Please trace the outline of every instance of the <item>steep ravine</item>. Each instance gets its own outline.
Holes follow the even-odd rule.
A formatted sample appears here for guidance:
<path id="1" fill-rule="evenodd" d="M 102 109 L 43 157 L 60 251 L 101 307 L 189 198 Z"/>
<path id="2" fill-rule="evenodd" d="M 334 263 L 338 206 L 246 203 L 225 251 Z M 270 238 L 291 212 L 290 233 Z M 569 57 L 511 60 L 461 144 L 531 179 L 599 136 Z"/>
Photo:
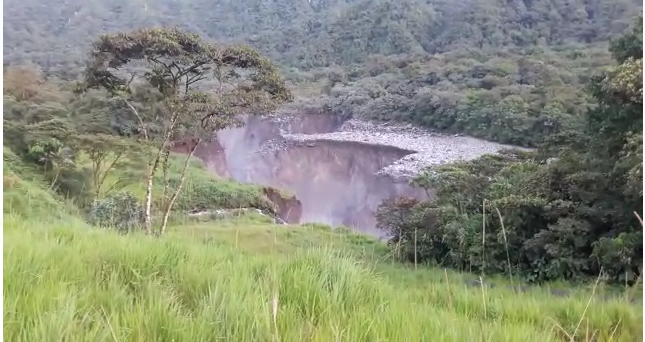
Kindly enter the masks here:
<path id="1" fill-rule="evenodd" d="M 389 128 L 383 133 L 381 129 L 368 128 L 325 114 L 309 114 L 281 120 L 250 117 L 244 127 L 224 130 L 217 134 L 217 139 L 197 150 L 195 155 L 204 161 L 210 171 L 224 177 L 231 177 L 239 181 L 259 184 L 283 189 L 293 192 L 302 204 L 301 222 L 318 222 L 335 226 L 344 225 L 366 233 L 381 235 L 375 228 L 374 210 L 385 199 L 402 195 L 418 198 L 426 197 L 426 192 L 408 185 L 405 177 L 393 177 L 391 172 L 382 172 L 407 161 L 418 161 L 419 147 L 405 141 L 409 134 L 399 129 L 394 132 Z M 443 158 L 452 153 L 452 148 L 445 148 L 431 139 L 449 139 L 445 136 L 430 138 L 411 133 L 417 144 L 436 146 L 440 149 L 441 162 L 447 162 Z M 500 144 L 488 149 L 482 149 L 478 155 L 496 150 Z M 449 136 L 450 141 L 460 138 Z M 457 143 L 455 149 L 463 148 Z"/>

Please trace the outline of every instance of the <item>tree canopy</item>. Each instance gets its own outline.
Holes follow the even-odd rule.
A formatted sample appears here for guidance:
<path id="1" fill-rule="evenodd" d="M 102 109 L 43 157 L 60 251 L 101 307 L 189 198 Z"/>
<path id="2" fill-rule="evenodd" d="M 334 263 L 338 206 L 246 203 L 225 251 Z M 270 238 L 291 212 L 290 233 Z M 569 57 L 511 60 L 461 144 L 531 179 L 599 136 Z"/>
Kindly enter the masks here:
<path id="1" fill-rule="evenodd" d="M 534 147 L 541 144 L 546 136 L 578 130 L 582 114 L 593 104 L 583 89 L 597 69 L 611 64 L 611 57 L 607 50 L 608 41 L 625 31 L 642 10 L 642 3 L 634 0 L 553 1 L 441 0 L 368 1 L 364 0 L 279 0 L 209 1 L 195 0 L 142 2 L 138 1 L 71 1 L 46 3 L 10 0 L 6 3 L 5 38 L 5 63 L 17 64 L 27 60 L 39 65 L 49 75 L 75 79 L 84 67 L 87 48 L 100 34 L 131 31 L 141 27 L 174 27 L 226 44 L 247 43 L 278 64 L 299 101 L 315 110 L 362 118 L 410 122 L 430 129 L 471 135 L 500 142 Z"/>
<path id="2" fill-rule="evenodd" d="M 241 115 L 241 111 L 266 112 L 275 109 L 276 105 L 291 99 L 291 95 L 280 76 L 276 67 L 271 61 L 260 56 L 259 52 L 246 46 L 222 46 L 203 41 L 197 34 L 185 32 L 177 28 L 165 29 L 146 29 L 123 33 L 103 35 L 94 43 L 85 73 L 84 88 L 104 88 L 113 93 L 121 91 L 131 92 L 132 82 L 137 79 L 137 69 L 143 69 L 140 77 L 165 98 L 180 98 L 186 104 L 191 103 L 190 111 L 201 114 L 200 122 L 205 126 L 207 121 L 213 121 L 216 129 L 225 128 L 237 113 Z M 208 91 L 211 97 L 197 88 L 204 80 L 218 81 L 217 88 Z M 123 70 L 130 65 L 129 78 L 116 74 Z M 237 72 L 244 70 L 246 78 Z"/>
<path id="3" fill-rule="evenodd" d="M 496 272 L 519 275 L 535 282 L 563 278 L 582 279 L 602 275 L 612 281 L 634 283 L 642 271 L 643 231 L 636 213 L 643 207 L 642 178 L 642 87 L 642 35 L 641 20 L 635 29 L 612 43 L 611 50 L 618 64 L 592 78 L 588 90 L 596 105 L 584 114 L 581 135 L 570 135 L 564 140 L 553 139 L 542 148 L 534 152 L 507 152 L 498 156 L 487 156 L 478 160 L 437 167 L 427 171 L 416 179 L 418 186 L 437 189 L 437 199 L 425 202 L 406 200 L 388 201 L 380 207 L 378 216 L 380 228 L 394 234 L 394 242 L 402 249 L 404 258 L 435 262 L 443 265 L 489 273 Z"/>

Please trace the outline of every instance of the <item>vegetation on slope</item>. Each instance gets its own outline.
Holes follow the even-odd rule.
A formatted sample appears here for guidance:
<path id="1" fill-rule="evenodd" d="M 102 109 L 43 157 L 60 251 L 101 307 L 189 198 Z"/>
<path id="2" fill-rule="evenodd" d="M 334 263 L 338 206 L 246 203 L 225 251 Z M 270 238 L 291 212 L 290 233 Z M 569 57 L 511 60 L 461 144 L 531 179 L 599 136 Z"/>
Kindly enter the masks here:
<path id="1" fill-rule="evenodd" d="M 378 0 L 282 0 L 264 1 L 256 0 L 211 2 L 202 0 L 164 1 L 55 1 L 43 4 L 33 0 L 19 1 L 7 1 L 7 20 L 2 24 L 8 37 L 4 44 L 13 49 L 6 54 L 11 62 L 30 60 L 45 67 L 64 71 L 71 66 L 83 64 L 86 46 L 100 34 L 154 26 L 177 26 L 220 41 L 247 41 L 274 59 L 303 68 L 364 61 L 367 56 L 375 54 L 389 55 L 419 52 L 439 53 L 460 50 L 553 47 L 602 42 L 624 31 L 635 14 L 642 10 L 642 4 L 634 0 L 552 1 L 540 0 L 532 1 L 464 0 L 459 2 L 439 0 Z"/>
<path id="2" fill-rule="evenodd" d="M 437 200 L 419 203 L 412 200 L 397 200 L 386 203 L 379 209 L 380 226 L 394 235 L 396 244 L 405 250 L 404 258 L 432 262 L 447 266 L 487 273 L 505 273 L 539 281 L 562 278 L 581 279 L 602 275 L 613 282 L 636 283 L 642 273 L 643 231 L 634 212 L 643 208 L 642 173 L 643 100 L 642 95 L 642 20 L 625 36 L 613 42 L 611 50 L 619 64 L 592 78 L 588 88 L 597 105 L 584 114 L 584 126 L 579 130 L 551 137 L 550 142 L 534 152 L 487 156 L 475 161 L 443 166 L 429 170 L 415 180 L 420 186 L 437 190 Z"/>
<path id="3" fill-rule="evenodd" d="M 218 41 L 249 43 L 282 65 L 304 102 L 313 109 L 351 116 L 410 122 L 433 129 L 473 135 L 500 142 L 531 146 L 539 145 L 550 134 L 577 129 L 582 115 L 590 104 L 582 89 L 596 69 L 612 64 L 606 49 L 607 42 L 624 31 L 642 9 L 642 3 L 634 0 L 553 1 L 443 0 L 274 0 L 216 1 L 191 0 L 173 1 L 56 1 L 43 4 L 32 0 L 14 1 L 6 3 L 5 38 L 5 61 L 13 64 L 36 63 L 49 74 L 75 79 L 83 66 L 90 42 L 103 33 L 153 26 L 176 26 Z"/>
<path id="4" fill-rule="evenodd" d="M 376 241 L 341 230 L 309 226 L 272 226 L 243 218 L 217 223 L 186 223 L 173 226 L 162 241 L 142 234 L 119 235 L 110 230 L 95 229 L 79 220 L 56 220 L 56 211 L 36 211 L 31 206 L 56 197 L 43 186 L 24 180 L 41 192 L 24 201 L 35 214 L 26 218 L 7 208 L 4 214 L 3 337 L 12 341 L 66 340 L 70 341 L 103 340 L 133 341 L 156 340 L 199 341 L 217 339 L 248 341 L 277 339 L 283 341 L 376 340 L 399 341 L 438 339 L 445 341 L 458 341 L 488 339 L 498 341 L 560 341 L 569 336 L 586 341 L 642 341 L 642 303 L 632 307 L 621 296 L 605 300 L 592 296 L 590 289 L 579 289 L 570 297 L 551 301 L 547 288 L 532 288 L 522 294 L 500 285 L 495 288 L 469 287 L 467 275 L 422 268 L 411 269 L 390 261 L 386 249 Z"/>
<path id="5" fill-rule="evenodd" d="M 9 213 L 20 216 L 24 218 L 35 217 L 46 217 L 50 215 L 54 218 L 67 217 L 71 212 L 72 207 L 64 204 L 62 197 L 57 198 L 50 193 L 47 189 L 47 183 L 40 173 L 37 169 L 23 163 L 21 159 L 9 149 L 5 147 L 3 149 L 3 215 Z"/>
<path id="6" fill-rule="evenodd" d="M 15 174 L 27 174 L 73 204 L 69 204 L 87 213 L 91 210 L 93 203 L 124 192 L 132 195 L 141 201 L 145 198 L 147 170 L 147 151 L 144 145 L 127 137 L 136 125 L 130 110 L 124 102 L 110 97 L 107 93 L 96 91 L 80 96 L 73 95 L 71 83 L 53 79 L 46 80 L 34 70 L 23 68 L 10 68 L 5 70 L 3 89 L 4 93 L 3 137 L 5 169 L 5 196 L 12 196 L 14 187 L 16 191 L 26 191 L 30 186 L 15 178 Z M 275 213 L 275 205 L 264 196 L 260 186 L 240 184 L 230 180 L 220 179 L 208 172 L 202 162 L 191 158 L 183 190 L 177 199 L 174 211 L 185 213 L 191 210 L 257 208 L 269 213 Z M 167 166 L 168 182 L 174 186 L 178 182 L 186 157 L 170 152 Z M 164 182 L 162 172 L 155 174 L 153 206 L 161 211 Z M 27 208 L 17 196 L 14 202 L 8 202 L 12 206 Z M 131 102 L 138 108 L 144 107 L 144 100 Z"/>
<path id="7" fill-rule="evenodd" d="M 505 290 L 472 292 L 452 283 L 424 283 L 406 278 L 398 284 L 386 275 L 377 276 L 349 256 L 339 257 L 326 250 L 293 256 L 251 257 L 225 246 L 214 255 L 209 242 L 182 235 L 178 226 L 167 241 L 153 241 L 139 235 L 120 237 L 92 229 L 78 220 L 73 228 L 45 218 L 47 210 L 67 209 L 47 188 L 86 211 L 116 183 L 136 193 L 139 180 L 136 145 L 123 143 L 142 128 L 123 100 L 98 90 L 77 97 L 69 80 L 76 79 L 84 65 L 89 45 L 99 34 L 149 26 L 179 26 L 222 41 L 247 41 L 280 62 L 305 109 L 366 118 L 412 122 L 436 130 L 465 133 L 493 140 L 541 148 L 535 153 L 489 157 L 469 163 L 446 166 L 419 179 L 420 185 L 436 187 L 441 195 L 437 202 L 385 204 L 385 217 L 403 217 L 385 225 L 396 235 L 394 255 L 481 273 L 507 273 L 534 281 L 603 276 L 610 281 L 635 282 L 642 271 L 642 233 L 631 210 L 642 208 L 642 82 L 642 35 L 631 33 L 611 44 L 616 68 L 606 47 L 643 7 L 634 1 L 460 1 L 261 1 L 94 1 L 39 4 L 29 0 L 6 4 L 5 57 L 11 63 L 30 61 L 42 67 L 44 74 L 10 66 L 5 69 L 4 146 L 13 151 L 13 172 L 3 175 L 8 185 L 5 200 L 11 213 L 5 248 L 13 303 L 7 333 L 20 340 L 44 337 L 142 339 L 157 338 L 197 339 L 204 336 L 244 340 L 276 338 L 295 339 L 405 340 L 440 336 L 447 340 L 494 339 L 508 340 L 561 339 L 563 333 L 549 318 L 579 337 L 588 317 L 590 333 L 602 340 L 635 340 L 642 332 L 639 317 L 622 303 L 594 304 L 590 312 L 580 299 L 552 302 L 539 295 L 509 300 Z M 226 186 L 197 169 L 194 174 L 195 187 L 178 200 L 181 210 L 210 204 L 229 206 L 264 202 L 254 187 Z M 96 174 L 83 158 L 107 145 L 109 162 L 128 149 L 106 178 L 109 184 L 99 192 Z M 157 91 L 162 77 L 127 93 L 134 108 L 153 110 L 164 104 Z M 278 292 L 279 321 L 272 322 L 272 311 L 257 311 Z M 20 178 L 18 161 L 35 171 L 34 181 Z M 42 269 L 41 282 L 34 282 L 26 268 Z M 24 284 L 32 284 L 41 297 L 27 297 Z M 18 309 L 29 303 L 35 311 L 24 315 Z M 415 275 L 398 268 L 392 278 Z M 63 263 L 78 266 L 62 270 L 55 268 Z M 162 326 L 176 326 L 185 330 L 165 331 Z M 247 325 L 231 325 L 231 316 Z M 457 318 L 461 328 L 447 329 Z M 42 312 L 56 312 L 46 322 Z M 271 270 L 268 280 L 262 276 L 263 269 Z M 249 235 L 272 228 L 264 225 Z M 69 298 L 51 296 L 59 290 Z M 194 320 L 205 315 L 216 321 Z M 604 77 L 591 78 L 605 69 Z M 34 236 L 37 243 L 24 242 Z"/>

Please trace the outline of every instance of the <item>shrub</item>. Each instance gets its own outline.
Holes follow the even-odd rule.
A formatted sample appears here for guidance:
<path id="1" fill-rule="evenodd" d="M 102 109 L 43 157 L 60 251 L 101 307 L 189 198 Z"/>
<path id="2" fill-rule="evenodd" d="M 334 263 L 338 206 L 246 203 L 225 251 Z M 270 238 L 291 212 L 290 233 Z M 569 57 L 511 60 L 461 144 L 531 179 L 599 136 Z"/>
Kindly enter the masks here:
<path id="1" fill-rule="evenodd" d="M 119 192 L 108 195 L 106 198 L 94 201 L 91 207 L 89 218 L 89 222 L 100 227 L 113 228 L 123 233 L 127 233 L 141 226 L 144 221 L 144 208 L 138 201 L 135 196 L 128 192 Z"/>
<path id="2" fill-rule="evenodd" d="M 580 172 L 576 159 L 559 159 L 548 164 L 526 159 L 520 155 L 508 153 L 500 156 L 487 156 L 478 160 L 437 167 L 417 179 L 416 185 L 437 191 L 437 200 L 421 201 L 402 198 L 385 201 L 377 210 L 377 227 L 392 237 L 390 244 L 396 255 L 406 261 L 424 262 L 462 270 L 488 273 L 510 273 L 530 281 L 541 282 L 559 279 L 584 280 L 597 277 L 601 273 L 611 282 L 632 283 L 638 279 L 642 262 L 642 231 L 632 225 L 634 218 L 623 213 L 625 206 L 613 197 L 600 197 L 611 184 L 603 184 L 603 175 L 590 172 Z"/>
<path id="3" fill-rule="evenodd" d="M 92 187 L 91 175 L 87 169 L 80 169 L 73 167 L 66 167 L 51 172 L 47 172 L 46 176 L 49 182 L 53 185 L 53 189 L 59 194 L 65 198 L 71 199 L 78 207 L 84 209 L 91 205 L 95 198 L 94 190 Z"/>

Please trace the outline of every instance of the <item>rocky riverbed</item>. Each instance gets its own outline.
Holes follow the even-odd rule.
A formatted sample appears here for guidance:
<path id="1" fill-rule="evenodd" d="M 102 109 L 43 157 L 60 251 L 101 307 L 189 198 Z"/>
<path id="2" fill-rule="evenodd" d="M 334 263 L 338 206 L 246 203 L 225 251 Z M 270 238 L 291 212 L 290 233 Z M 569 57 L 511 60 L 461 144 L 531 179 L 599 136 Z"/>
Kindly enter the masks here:
<path id="1" fill-rule="evenodd" d="M 471 160 L 486 154 L 496 153 L 501 150 L 514 147 L 465 136 L 431 132 L 408 125 L 403 125 L 384 123 L 375 123 L 356 120 L 348 120 L 334 132 L 312 134 L 290 133 L 286 130 L 282 130 L 281 137 L 270 140 L 263 144 L 257 152 L 261 154 L 266 154 L 296 146 L 305 146 L 314 147 L 317 142 L 325 141 L 352 142 L 373 145 L 394 147 L 409 152 L 399 159 L 379 170 L 376 174 L 385 174 L 397 179 L 409 178 L 428 166 L 444 164 L 461 160 Z M 289 120 L 284 118 L 273 118 L 284 125 Z"/>

